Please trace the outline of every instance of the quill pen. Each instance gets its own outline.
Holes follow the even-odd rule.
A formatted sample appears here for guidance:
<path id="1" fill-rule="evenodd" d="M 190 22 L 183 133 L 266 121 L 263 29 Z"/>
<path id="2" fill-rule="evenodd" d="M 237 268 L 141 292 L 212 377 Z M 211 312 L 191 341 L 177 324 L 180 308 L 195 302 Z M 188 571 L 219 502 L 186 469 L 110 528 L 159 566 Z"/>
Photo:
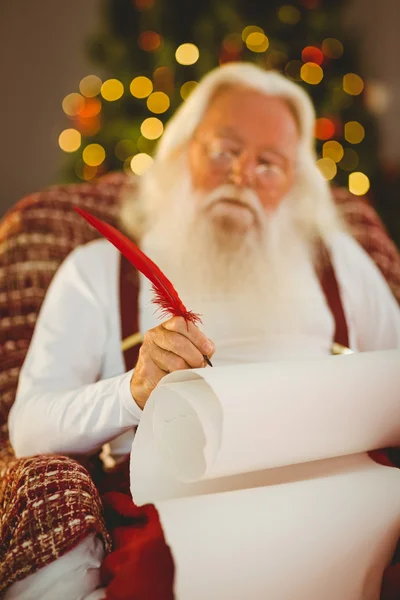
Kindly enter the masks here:
<path id="1" fill-rule="evenodd" d="M 164 274 L 158 266 L 129 239 L 111 225 L 101 220 L 84 210 L 78 207 L 74 207 L 74 210 L 107 239 L 151 282 L 154 295 L 152 302 L 157 306 L 160 311 L 162 316 L 170 315 L 183 317 L 186 323 L 192 322 L 195 325 L 201 322 L 200 315 L 188 310 L 183 303 L 171 282 Z M 203 356 L 208 365 L 212 366 L 211 360 L 204 354 Z"/>

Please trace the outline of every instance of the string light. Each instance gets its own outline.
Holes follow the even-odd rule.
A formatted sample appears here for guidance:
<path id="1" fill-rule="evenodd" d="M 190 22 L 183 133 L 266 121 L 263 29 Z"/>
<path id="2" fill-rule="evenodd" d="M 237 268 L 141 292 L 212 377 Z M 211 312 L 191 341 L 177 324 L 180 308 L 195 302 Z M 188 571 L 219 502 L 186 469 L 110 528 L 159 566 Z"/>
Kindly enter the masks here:
<path id="1" fill-rule="evenodd" d="M 322 64 L 324 58 L 323 54 L 319 48 L 311 46 L 308 46 L 303 49 L 302 54 L 302 59 L 304 63 L 314 63 L 318 65 Z"/>
<path id="2" fill-rule="evenodd" d="M 149 154 L 143 153 L 139 153 L 132 157 L 130 164 L 131 169 L 134 173 L 138 175 L 142 175 L 150 166 L 152 164 L 153 160 Z"/>
<path id="3" fill-rule="evenodd" d="M 364 139 L 365 135 L 365 130 L 363 126 L 359 122 L 355 121 L 350 121 L 345 124 L 344 129 L 344 137 L 349 143 L 356 144 L 360 143 Z"/>
<path id="4" fill-rule="evenodd" d="M 301 15 L 300 11 L 295 7 L 291 5 L 282 5 L 278 10 L 277 14 L 280 21 L 286 24 L 292 25 L 296 24 L 300 21 Z"/>
<path id="5" fill-rule="evenodd" d="M 115 79 L 108 79 L 102 84 L 101 89 L 101 94 L 104 99 L 108 101 L 115 101 L 122 97 L 124 90 L 123 84 L 119 80 Z"/>
<path id="6" fill-rule="evenodd" d="M 146 31 L 141 33 L 138 39 L 138 44 L 141 49 L 147 52 L 151 52 L 157 50 L 160 46 L 161 42 L 161 38 L 159 34 L 153 31 Z"/>
<path id="7" fill-rule="evenodd" d="M 300 75 L 302 80 L 311 85 L 315 85 L 319 84 L 322 80 L 324 75 L 322 68 L 318 65 L 312 62 L 308 62 L 301 66 Z"/>
<path id="8" fill-rule="evenodd" d="M 130 91 L 133 96 L 137 98 L 144 98 L 148 96 L 152 93 L 153 89 L 153 85 L 150 79 L 144 76 L 138 76 L 131 81 L 130 87 Z"/>
<path id="9" fill-rule="evenodd" d="M 335 135 L 335 126 L 333 122 L 329 119 L 324 117 L 316 119 L 315 128 L 315 135 L 318 139 L 323 140 L 327 140 Z"/>
<path id="10" fill-rule="evenodd" d="M 144 120 L 142 124 L 140 129 L 143 136 L 148 139 L 153 140 L 158 139 L 162 134 L 164 129 L 163 124 L 159 118 L 151 117 Z"/>
<path id="11" fill-rule="evenodd" d="M 342 145 L 338 141 L 332 140 L 324 143 L 322 148 L 322 152 L 323 158 L 328 158 L 337 163 L 343 158 L 344 154 L 344 150 Z"/>
<path id="12" fill-rule="evenodd" d="M 62 150 L 66 152 L 74 152 L 80 148 L 81 144 L 81 136 L 80 132 L 73 128 L 69 128 L 61 132 L 61 133 L 58 139 L 59 145 Z"/>
<path id="13" fill-rule="evenodd" d="M 182 65 L 191 65 L 197 62 L 199 58 L 199 50 L 195 44 L 189 43 L 185 43 L 180 45 L 177 49 L 175 53 L 175 57 L 177 62 Z"/>
<path id="14" fill-rule="evenodd" d="M 147 106 L 150 111 L 154 113 L 159 114 L 163 113 L 169 109 L 170 105 L 170 100 L 168 96 L 163 92 L 154 92 L 148 97 L 147 102 Z"/>
<path id="15" fill-rule="evenodd" d="M 248 36 L 253 33 L 259 33 L 264 34 L 264 31 L 260 27 L 252 25 L 245 27 L 242 32 L 242 39 L 245 43 L 246 41 Z"/>
<path id="16" fill-rule="evenodd" d="M 83 151 L 82 157 L 84 161 L 88 166 L 95 167 L 99 166 L 105 159 L 106 154 L 104 148 L 99 144 L 96 143 L 92 144 L 88 144 Z"/>
<path id="17" fill-rule="evenodd" d="M 260 53 L 264 52 L 268 49 L 269 45 L 269 41 L 267 36 L 262 32 L 251 32 L 246 38 L 245 42 L 248 49 L 256 53 Z"/>
<path id="18" fill-rule="evenodd" d="M 335 163 L 332 159 L 328 158 L 322 158 L 317 161 L 317 166 L 323 176 L 327 181 L 332 180 L 336 176 L 337 172 L 337 168 Z"/>
<path id="19" fill-rule="evenodd" d="M 77 93 L 70 93 L 63 99 L 62 106 L 64 112 L 69 116 L 76 116 L 81 108 L 83 107 L 85 100 L 81 94 Z"/>
<path id="20" fill-rule="evenodd" d="M 363 91 L 364 87 L 364 83 L 361 77 L 356 74 L 352 73 L 347 73 L 343 78 L 343 88 L 345 92 L 351 95 L 359 95 Z"/>
<path id="21" fill-rule="evenodd" d="M 180 90 L 180 94 L 183 100 L 186 100 L 187 98 L 190 94 L 195 88 L 198 84 L 196 81 L 187 81 L 181 86 Z"/>
<path id="22" fill-rule="evenodd" d="M 364 173 L 360 172 L 354 172 L 349 175 L 349 185 L 348 183 L 349 191 L 352 193 L 359 196 L 366 194 L 370 188 L 370 182 L 368 177 Z"/>
<path id="23" fill-rule="evenodd" d="M 337 59 L 341 57 L 344 51 L 343 44 L 338 40 L 334 38 L 326 38 L 322 44 L 322 51 L 325 56 L 332 59 Z"/>
<path id="24" fill-rule="evenodd" d="M 82 95 L 88 98 L 92 98 L 99 94 L 102 84 L 102 80 L 95 75 L 88 75 L 81 80 L 79 85 L 79 89 Z"/>

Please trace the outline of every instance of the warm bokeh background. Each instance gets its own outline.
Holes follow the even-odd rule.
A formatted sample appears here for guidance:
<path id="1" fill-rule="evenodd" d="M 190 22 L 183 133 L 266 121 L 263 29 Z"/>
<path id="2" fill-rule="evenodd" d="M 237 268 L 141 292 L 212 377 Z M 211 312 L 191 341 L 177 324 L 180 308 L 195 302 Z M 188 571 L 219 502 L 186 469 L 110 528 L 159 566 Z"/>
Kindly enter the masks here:
<path id="1" fill-rule="evenodd" d="M 68 178 L 67 162 L 72 160 L 60 149 L 58 140 L 60 133 L 72 125 L 62 108 L 62 101 L 69 93 L 79 91 L 79 81 L 88 74 L 95 73 L 104 78 L 121 75 L 108 72 L 104 65 L 94 64 L 89 60 L 88 42 L 93 34 L 98 35 L 102 25 L 101 12 L 102 0 L 69 1 L 51 0 L 15 0 L 0 4 L 1 83 L 0 106 L 2 121 L 0 175 L 1 179 L 0 216 L 23 195 Z M 372 190 L 379 211 L 389 226 L 398 244 L 400 240 L 400 203 L 397 199 L 400 188 L 400 71 L 397 66 L 400 53 L 400 14 L 398 0 L 347 0 L 341 14 L 343 29 L 341 40 L 345 47 L 356 47 L 358 56 L 352 57 L 356 66 L 355 72 L 362 76 L 369 94 L 369 110 L 376 116 L 379 135 L 376 151 L 380 173 Z M 160 25 L 161 31 L 180 18 L 182 3 L 178 0 L 153 0 L 164 5 L 163 20 Z M 334 7 L 335 3 L 313 0 L 315 5 Z M 306 0 L 293 0 L 289 6 L 306 6 Z M 107 1 L 106 5 L 123 6 L 123 0 Z M 226 0 L 224 5 L 238 6 L 238 2 Z M 132 0 L 133 5 L 138 4 L 139 0 Z M 268 27 L 262 23 L 268 36 Z M 305 47 L 310 40 L 304 40 Z"/>

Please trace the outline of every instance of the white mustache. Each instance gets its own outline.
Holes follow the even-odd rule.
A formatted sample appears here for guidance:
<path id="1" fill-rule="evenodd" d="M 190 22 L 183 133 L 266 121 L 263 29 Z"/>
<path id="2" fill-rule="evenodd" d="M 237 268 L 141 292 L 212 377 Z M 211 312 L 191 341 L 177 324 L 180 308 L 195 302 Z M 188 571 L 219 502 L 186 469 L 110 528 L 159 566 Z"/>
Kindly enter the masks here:
<path id="1" fill-rule="evenodd" d="M 208 208 L 222 200 L 230 200 L 239 202 L 251 210 L 258 220 L 262 220 L 265 216 L 261 203 L 256 193 L 251 188 L 238 188 L 231 184 L 225 184 L 215 189 L 206 196 L 204 202 L 204 208 Z"/>

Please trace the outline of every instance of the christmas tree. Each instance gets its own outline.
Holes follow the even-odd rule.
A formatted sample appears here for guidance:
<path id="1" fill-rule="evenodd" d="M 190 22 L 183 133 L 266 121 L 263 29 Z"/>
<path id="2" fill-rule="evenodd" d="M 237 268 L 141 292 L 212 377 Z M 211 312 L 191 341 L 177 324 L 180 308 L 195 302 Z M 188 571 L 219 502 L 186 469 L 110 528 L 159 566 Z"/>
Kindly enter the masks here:
<path id="1" fill-rule="evenodd" d="M 90 74 L 79 83 L 79 88 L 64 99 L 63 108 L 71 122 L 58 138 L 61 148 L 70 155 L 66 168 L 68 180 L 89 180 L 111 170 L 123 170 L 141 174 L 151 162 L 151 155 L 168 119 L 180 103 L 186 99 L 201 77 L 211 69 L 229 61 L 252 61 L 267 69 L 278 70 L 305 88 L 312 98 L 317 112 L 316 137 L 319 156 L 318 165 L 326 179 L 348 187 L 354 194 L 365 194 L 378 174 L 376 151 L 378 140 L 373 116 L 368 107 L 368 88 L 358 70 L 358 61 L 354 46 L 343 34 L 339 0 L 297 0 L 288 5 L 274 0 L 217 0 L 204 0 L 199 3 L 189 3 L 185 0 L 103 0 L 102 30 L 90 40 L 88 52 L 102 77 Z"/>

